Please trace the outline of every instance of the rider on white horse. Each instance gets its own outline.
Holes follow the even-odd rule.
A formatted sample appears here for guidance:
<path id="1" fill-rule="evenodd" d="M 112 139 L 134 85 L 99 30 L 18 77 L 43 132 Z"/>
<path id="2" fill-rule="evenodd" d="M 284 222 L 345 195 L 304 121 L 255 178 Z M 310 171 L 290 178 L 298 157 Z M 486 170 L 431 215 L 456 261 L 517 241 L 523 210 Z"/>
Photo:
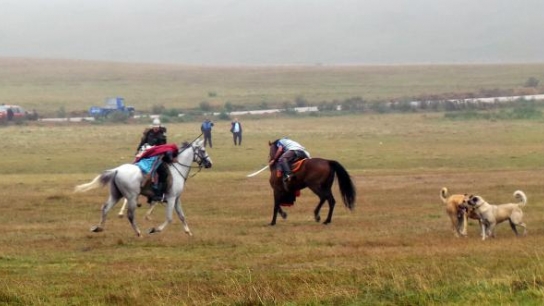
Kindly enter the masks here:
<path id="1" fill-rule="evenodd" d="M 141 187 L 144 187 L 151 179 L 154 196 L 148 198 L 148 203 L 155 201 L 160 201 L 164 200 L 164 193 L 167 187 L 166 176 L 169 174 L 157 171 L 158 167 L 164 162 L 171 163 L 177 158 L 179 150 L 175 143 L 160 145 L 151 147 L 135 158 L 135 163 L 141 170 L 145 176 L 145 178 L 142 182 Z"/>

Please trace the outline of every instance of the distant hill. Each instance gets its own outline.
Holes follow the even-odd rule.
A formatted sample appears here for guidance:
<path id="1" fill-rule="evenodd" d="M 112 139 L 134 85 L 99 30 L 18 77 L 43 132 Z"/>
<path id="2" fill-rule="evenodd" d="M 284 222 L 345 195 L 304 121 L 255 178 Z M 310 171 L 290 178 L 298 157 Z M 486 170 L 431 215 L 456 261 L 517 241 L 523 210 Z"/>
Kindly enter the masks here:
<path id="1" fill-rule="evenodd" d="M 409 99 L 423 95 L 438 95 L 499 90 L 509 90 L 515 93 L 529 94 L 542 92 L 544 83 L 544 64 L 466 65 L 332 66 L 319 65 L 309 66 L 200 66 L 153 64 L 141 64 L 89 61 L 21 58 L 0 58 L 0 103 L 18 104 L 28 109 L 35 108 L 41 114 L 54 113 L 61 109 L 68 111 L 84 111 L 93 105 L 102 105 L 106 97 L 123 96 L 127 104 L 135 106 L 137 110 L 149 111 L 154 106 L 183 109 L 197 108 L 203 103 L 219 110 L 227 104 L 241 108 L 247 105 L 249 109 L 278 106 L 302 100 L 311 105 L 326 101 L 342 100 L 353 97 L 361 97 L 367 100 Z M 525 84 L 529 78 L 541 80 L 536 88 L 526 88 Z"/>

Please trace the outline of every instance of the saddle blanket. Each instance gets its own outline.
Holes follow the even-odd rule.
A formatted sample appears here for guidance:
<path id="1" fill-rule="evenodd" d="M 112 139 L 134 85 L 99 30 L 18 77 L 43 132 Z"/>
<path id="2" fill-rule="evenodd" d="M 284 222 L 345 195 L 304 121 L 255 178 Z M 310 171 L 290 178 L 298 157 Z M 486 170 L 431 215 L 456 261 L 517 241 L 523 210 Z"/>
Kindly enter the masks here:
<path id="1" fill-rule="evenodd" d="M 151 171 L 154 164 L 159 157 L 157 156 L 152 156 L 152 157 L 140 159 L 136 164 L 141 170 L 144 174 L 148 174 Z"/>

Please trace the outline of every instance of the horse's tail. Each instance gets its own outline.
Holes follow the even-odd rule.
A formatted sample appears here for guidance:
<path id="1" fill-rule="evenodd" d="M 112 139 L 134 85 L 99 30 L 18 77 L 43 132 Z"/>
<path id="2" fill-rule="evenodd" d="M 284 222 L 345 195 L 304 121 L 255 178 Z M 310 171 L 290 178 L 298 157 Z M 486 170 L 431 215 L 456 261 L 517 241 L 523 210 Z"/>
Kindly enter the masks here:
<path id="1" fill-rule="evenodd" d="M 333 160 L 328 160 L 331 167 L 335 172 L 337 176 L 340 190 L 342 197 L 345 206 L 351 210 L 355 207 L 356 194 L 356 190 L 352 180 L 349 174 L 345 168 L 338 162 Z"/>
<path id="2" fill-rule="evenodd" d="M 84 184 L 79 185 L 75 187 L 74 192 L 84 192 L 101 187 L 105 185 L 111 181 L 115 176 L 117 173 L 117 171 L 107 170 L 102 173 L 102 174 L 95 177 L 91 182 Z"/>

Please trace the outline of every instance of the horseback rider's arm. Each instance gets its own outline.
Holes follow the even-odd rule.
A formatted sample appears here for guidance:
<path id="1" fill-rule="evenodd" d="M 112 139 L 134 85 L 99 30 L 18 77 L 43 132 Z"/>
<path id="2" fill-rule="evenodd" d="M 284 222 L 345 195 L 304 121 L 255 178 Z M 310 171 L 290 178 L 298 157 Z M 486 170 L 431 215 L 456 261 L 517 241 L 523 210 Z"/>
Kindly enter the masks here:
<path id="1" fill-rule="evenodd" d="M 147 130 L 144 130 L 143 135 L 142 134 L 141 140 L 136 150 L 137 153 L 146 142 L 147 140 L 147 135 L 149 131 L 149 130 L 145 129 Z"/>
<path id="2" fill-rule="evenodd" d="M 270 166 L 274 164 L 276 161 L 282 154 L 284 150 L 284 148 L 283 147 L 279 147 L 275 154 L 275 156 L 270 160 L 269 164 Z"/>

